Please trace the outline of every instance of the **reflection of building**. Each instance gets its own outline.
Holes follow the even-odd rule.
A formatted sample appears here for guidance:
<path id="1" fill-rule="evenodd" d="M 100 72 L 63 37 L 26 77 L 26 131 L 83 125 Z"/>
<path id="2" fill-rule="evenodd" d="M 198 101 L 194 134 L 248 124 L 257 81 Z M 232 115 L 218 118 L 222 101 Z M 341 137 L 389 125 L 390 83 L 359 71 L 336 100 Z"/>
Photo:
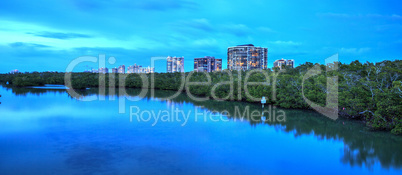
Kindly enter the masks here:
<path id="1" fill-rule="evenodd" d="M 267 58 L 268 50 L 267 48 L 257 47 L 251 44 L 246 44 L 248 45 L 239 45 L 234 47 L 230 47 L 228 48 L 227 57 L 228 58 L 227 62 L 227 66 L 229 70 L 243 70 L 262 69 L 266 69 L 267 67 Z"/>
<path id="2" fill-rule="evenodd" d="M 180 72 L 184 72 L 184 57 L 172 57 L 168 56 L 167 59 L 167 72 L 169 73 Z"/>
<path id="3" fill-rule="evenodd" d="M 281 58 L 283 59 L 277 60 L 274 62 L 274 67 L 279 67 L 281 70 L 283 65 L 284 67 L 285 65 L 289 67 L 294 68 L 294 60 L 288 60 Z"/>
<path id="4" fill-rule="evenodd" d="M 205 56 L 207 57 L 201 58 L 195 58 L 194 61 L 194 71 L 201 72 L 206 72 L 221 71 L 222 69 L 222 59 L 215 59 L 215 57 Z"/>
<path id="5" fill-rule="evenodd" d="M 97 72 L 105 74 L 108 73 L 108 68 L 99 68 L 99 71 Z"/>
<path id="6" fill-rule="evenodd" d="M 155 70 L 152 66 L 152 68 L 148 66 L 148 67 L 143 68 L 142 66 L 135 64 L 133 66 L 129 66 L 127 69 L 127 73 L 154 73 L 154 69 Z"/>
<path id="7" fill-rule="evenodd" d="M 124 74 L 125 72 L 125 65 L 122 65 L 118 67 L 118 73 Z"/>

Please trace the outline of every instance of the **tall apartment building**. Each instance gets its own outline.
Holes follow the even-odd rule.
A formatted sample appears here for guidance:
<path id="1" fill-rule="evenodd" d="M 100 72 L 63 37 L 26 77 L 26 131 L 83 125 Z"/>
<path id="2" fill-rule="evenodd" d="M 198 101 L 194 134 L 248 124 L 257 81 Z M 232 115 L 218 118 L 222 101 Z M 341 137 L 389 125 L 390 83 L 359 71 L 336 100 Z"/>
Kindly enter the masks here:
<path id="1" fill-rule="evenodd" d="M 216 71 L 222 71 L 222 59 L 215 59 L 215 67 L 216 65 L 215 70 Z"/>
<path id="2" fill-rule="evenodd" d="M 122 65 L 118 67 L 118 73 L 124 74 L 125 72 L 125 65 Z"/>
<path id="3" fill-rule="evenodd" d="M 127 69 L 127 73 L 154 73 L 154 70 L 156 70 L 152 67 L 144 67 L 144 68 L 140 65 L 134 64 L 133 66 L 129 66 Z"/>
<path id="4" fill-rule="evenodd" d="M 118 68 L 112 68 L 112 73 L 118 73 Z"/>
<path id="5" fill-rule="evenodd" d="M 9 72 L 11 74 L 16 74 L 20 72 L 16 69 Z"/>
<path id="6" fill-rule="evenodd" d="M 293 68 L 294 68 L 294 60 L 292 59 L 288 60 L 281 58 L 283 59 L 277 60 L 274 62 L 274 67 L 279 67 L 281 70 L 283 65 L 284 67 L 285 65 L 290 67 Z"/>
<path id="7" fill-rule="evenodd" d="M 243 70 L 262 69 L 266 69 L 267 67 L 267 60 L 268 50 L 267 48 L 259 47 L 255 47 L 255 46 L 251 44 L 246 44 L 248 45 L 240 45 L 233 47 L 229 47 L 227 53 L 227 66 L 229 70 Z"/>
<path id="8" fill-rule="evenodd" d="M 139 71 L 139 73 L 154 73 L 155 72 L 155 68 L 153 67 L 148 66 L 148 67 L 141 68 Z"/>
<path id="9" fill-rule="evenodd" d="M 142 66 L 135 64 L 133 65 L 128 67 L 127 69 L 127 73 L 139 73 L 139 69 L 143 67 Z"/>
<path id="10" fill-rule="evenodd" d="M 292 68 L 294 68 L 294 60 L 292 59 L 288 60 L 287 59 L 286 65 Z"/>
<path id="11" fill-rule="evenodd" d="M 108 73 L 108 68 L 99 68 L 98 72 L 101 73 L 105 74 Z"/>
<path id="12" fill-rule="evenodd" d="M 167 72 L 169 73 L 180 72 L 184 72 L 184 57 L 172 57 L 168 56 L 167 59 Z"/>
<path id="13" fill-rule="evenodd" d="M 206 72 L 221 71 L 222 69 L 222 59 L 215 59 L 215 57 L 205 56 L 207 57 L 201 58 L 194 58 L 194 71 L 201 72 Z"/>

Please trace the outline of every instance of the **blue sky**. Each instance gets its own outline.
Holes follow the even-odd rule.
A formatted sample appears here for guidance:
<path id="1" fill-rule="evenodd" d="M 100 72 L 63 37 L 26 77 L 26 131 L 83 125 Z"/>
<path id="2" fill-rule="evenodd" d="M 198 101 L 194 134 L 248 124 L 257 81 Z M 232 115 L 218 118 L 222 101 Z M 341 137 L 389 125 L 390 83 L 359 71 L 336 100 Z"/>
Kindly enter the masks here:
<path id="1" fill-rule="evenodd" d="M 137 64 L 149 66 L 151 56 L 185 56 L 185 71 L 191 71 L 193 67 L 193 59 L 197 57 L 212 56 L 223 58 L 226 69 L 227 47 L 249 43 L 268 48 L 268 67 L 272 67 L 273 61 L 280 58 L 294 59 L 297 65 L 305 62 L 324 63 L 324 59 L 339 52 L 339 60 L 344 63 L 349 63 L 354 60 L 376 62 L 387 60 L 401 59 L 402 51 L 402 2 L 395 0 L 331 0 L 327 1 L 315 0 L 304 1 L 274 0 L 205 0 L 201 1 L 187 0 L 149 0 L 143 1 L 105 0 L 1 0 L 0 5 L 0 57 L 2 61 L 0 72 L 4 73 L 16 69 L 23 71 L 64 71 L 72 60 L 80 56 L 106 54 L 106 57 L 115 56 L 116 63 L 107 67 L 115 67 L 121 64 L 128 65 Z M 83 63 L 76 67 L 75 71 L 81 71 L 97 65 Z M 165 63 L 157 62 L 156 72 L 165 72 Z"/>

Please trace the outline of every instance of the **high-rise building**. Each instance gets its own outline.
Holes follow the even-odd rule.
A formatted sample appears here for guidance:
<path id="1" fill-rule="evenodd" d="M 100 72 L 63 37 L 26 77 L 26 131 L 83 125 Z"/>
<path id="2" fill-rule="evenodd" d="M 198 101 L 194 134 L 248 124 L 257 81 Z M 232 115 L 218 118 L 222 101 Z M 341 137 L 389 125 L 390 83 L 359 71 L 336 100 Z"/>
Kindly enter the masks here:
<path id="1" fill-rule="evenodd" d="M 112 73 L 118 73 L 118 68 L 112 68 Z"/>
<path id="2" fill-rule="evenodd" d="M 99 68 L 98 72 L 101 73 L 105 74 L 108 73 L 108 68 Z"/>
<path id="3" fill-rule="evenodd" d="M 128 67 L 127 69 L 127 73 L 139 73 L 139 69 L 143 67 L 142 66 L 135 64 L 133 65 Z"/>
<path id="4" fill-rule="evenodd" d="M 16 74 L 20 72 L 16 69 L 9 72 L 11 74 Z"/>
<path id="5" fill-rule="evenodd" d="M 289 67 L 294 68 L 294 60 L 292 59 L 288 60 L 287 59 L 286 65 Z"/>
<path id="6" fill-rule="evenodd" d="M 144 68 L 140 65 L 134 64 L 133 66 L 129 66 L 127 69 L 127 73 L 154 73 L 154 70 L 156 70 L 152 67 L 144 67 Z"/>
<path id="7" fill-rule="evenodd" d="M 154 73 L 155 69 L 156 68 L 152 67 L 148 66 L 149 67 L 142 68 L 140 69 L 140 73 Z"/>
<path id="8" fill-rule="evenodd" d="M 267 67 L 267 60 L 268 50 L 267 48 L 259 47 L 255 47 L 255 46 L 251 44 L 246 44 L 248 45 L 240 45 L 233 47 L 229 47 L 227 53 L 227 66 L 229 70 L 243 70 L 262 69 L 266 69 Z"/>
<path id="9" fill-rule="evenodd" d="M 167 72 L 169 73 L 180 72 L 184 72 L 184 57 L 172 57 L 168 56 L 167 59 Z"/>
<path id="10" fill-rule="evenodd" d="M 293 59 L 289 60 L 283 59 L 283 58 L 279 60 L 276 60 L 274 63 L 274 67 L 278 67 L 278 68 L 282 69 L 282 66 L 286 66 L 285 65 L 289 67 L 294 68 L 294 61 Z"/>
<path id="11" fill-rule="evenodd" d="M 124 74 L 125 72 L 125 65 L 122 65 L 118 67 L 118 73 Z"/>
<path id="12" fill-rule="evenodd" d="M 221 71 L 222 69 L 222 59 L 215 59 L 215 71 Z"/>
<path id="13" fill-rule="evenodd" d="M 194 71 L 201 72 L 209 72 L 218 71 L 222 70 L 222 59 L 215 59 L 215 57 L 205 56 L 207 57 L 201 58 L 195 58 L 194 61 Z"/>
<path id="14" fill-rule="evenodd" d="M 283 65 L 286 65 L 286 60 L 282 58 L 283 59 L 277 60 L 274 62 L 274 67 L 279 67 L 281 69 Z"/>

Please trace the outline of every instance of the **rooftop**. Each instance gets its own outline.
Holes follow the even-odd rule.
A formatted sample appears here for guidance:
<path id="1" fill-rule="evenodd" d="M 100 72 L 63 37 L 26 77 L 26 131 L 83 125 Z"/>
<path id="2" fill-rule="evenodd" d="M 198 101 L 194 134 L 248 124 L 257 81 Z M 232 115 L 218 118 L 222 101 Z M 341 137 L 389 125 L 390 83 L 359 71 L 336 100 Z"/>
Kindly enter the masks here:
<path id="1" fill-rule="evenodd" d="M 254 47 L 254 45 L 252 44 L 245 44 L 243 45 L 236 45 L 239 46 L 250 46 Z"/>

